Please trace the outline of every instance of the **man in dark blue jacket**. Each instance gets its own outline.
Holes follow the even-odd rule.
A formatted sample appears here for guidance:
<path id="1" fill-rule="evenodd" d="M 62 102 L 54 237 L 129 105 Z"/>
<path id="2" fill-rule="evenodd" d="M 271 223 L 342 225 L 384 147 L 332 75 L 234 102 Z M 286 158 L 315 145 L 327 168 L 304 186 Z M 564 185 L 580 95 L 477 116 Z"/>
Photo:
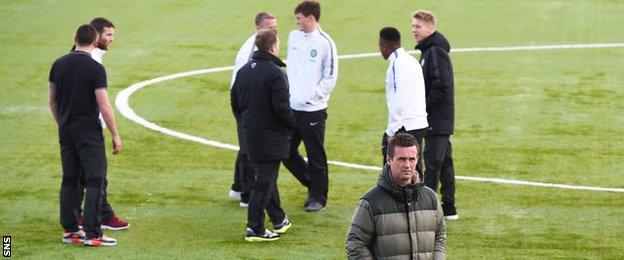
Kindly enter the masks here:
<path id="1" fill-rule="evenodd" d="M 288 157 L 289 153 L 289 134 L 296 126 L 294 115 L 290 107 L 287 79 L 281 69 L 285 64 L 276 56 L 279 50 L 279 42 L 276 29 L 258 31 L 255 43 L 258 48 L 249 62 L 238 71 L 231 93 L 231 104 L 234 115 L 240 124 L 244 145 L 248 158 L 254 166 L 256 176 L 249 201 L 246 240 L 251 242 L 272 241 L 279 239 L 279 234 L 286 232 L 291 224 L 280 204 L 277 182 L 280 161 Z M 264 210 L 266 210 L 274 229 L 273 233 L 264 228 Z"/>
<path id="2" fill-rule="evenodd" d="M 449 56 L 450 45 L 447 39 L 440 33 L 435 31 L 436 17 L 431 11 L 419 10 L 413 14 L 412 31 L 417 42 L 416 48 L 421 51 L 420 61 L 425 82 L 426 106 L 430 130 L 425 139 L 424 159 L 426 168 L 425 175 L 425 184 L 436 192 L 438 180 L 441 184 L 442 206 L 446 220 L 456 220 L 458 217 L 455 206 L 455 180 L 450 139 L 454 129 L 454 85 L 452 63 Z"/>

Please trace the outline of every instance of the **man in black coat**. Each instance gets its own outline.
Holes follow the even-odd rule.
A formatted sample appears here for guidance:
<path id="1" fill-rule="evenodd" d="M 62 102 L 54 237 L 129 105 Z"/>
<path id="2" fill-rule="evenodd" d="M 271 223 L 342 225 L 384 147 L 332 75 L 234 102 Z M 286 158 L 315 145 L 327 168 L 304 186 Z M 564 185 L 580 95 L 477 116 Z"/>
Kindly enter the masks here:
<path id="1" fill-rule="evenodd" d="M 246 240 L 251 242 L 272 241 L 279 239 L 279 234 L 283 233 L 292 225 L 280 205 L 279 193 L 277 187 L 277 179 L 280 161 L 288 157 L 289 153 L 289 134 L 296 126 L 294 115 L 290 107 L 287 79 L 281 69 L 285 64 L 276 56 L 279 50 L 279 42 L 276 30 L 269 29 L 258 32 L 255 43 L 258 49 L 253 55 L 251 60 L 239 70 L 231 91 L 231 104 L 234 115 L 240 124 L 242 131 L 243 142 L 248 158 L 254 166 L 256 176 L 249 203 Z M 275 230 L 272 232 L 264 228 L 264 212 L 265 208 Z"/>
<path id="2" fill-rule="evenodd" d="M 428 115 L 428 123 L 431 128 L 425 139 L 424 159 L 426 168 L 425 175 L 425 184 L 436 192 L 438 181 L 440 181 L 444 215 L 446 220 L 456 220 L 458 217 L 455 206 L 455 180 L 450 139 L 454 129 L 454 85 L 452 63 L 449 56 L 450 44 L 444 36 L 435 30 L 436 20 L 435 16 L 431 11 L 419 10 L 413 14 L 412 31 L 417 42 L 416 48 L 422 52 L 420 61 L 425 82 L 426 108 Z"/>

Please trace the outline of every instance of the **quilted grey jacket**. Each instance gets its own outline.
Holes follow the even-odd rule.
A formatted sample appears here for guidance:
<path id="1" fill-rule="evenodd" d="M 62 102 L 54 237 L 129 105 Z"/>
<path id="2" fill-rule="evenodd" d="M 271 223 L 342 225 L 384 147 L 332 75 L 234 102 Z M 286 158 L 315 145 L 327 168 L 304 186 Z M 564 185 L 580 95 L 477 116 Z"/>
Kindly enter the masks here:
<path id="1" fill-rule="evenodd" d="M 387 165 L 381 174 L 377 185 L 367 192 L 359 201 L 351 222 L 346 239 L 346 253 L 350 259 L 445 259 L 445 244 L 446 238 L 445 225 L 441 208 L 436 198 L 435 192 L 421 183 L 413 184 L 406 187 L 400 187 L 390 180 L 390 170 Z"/>

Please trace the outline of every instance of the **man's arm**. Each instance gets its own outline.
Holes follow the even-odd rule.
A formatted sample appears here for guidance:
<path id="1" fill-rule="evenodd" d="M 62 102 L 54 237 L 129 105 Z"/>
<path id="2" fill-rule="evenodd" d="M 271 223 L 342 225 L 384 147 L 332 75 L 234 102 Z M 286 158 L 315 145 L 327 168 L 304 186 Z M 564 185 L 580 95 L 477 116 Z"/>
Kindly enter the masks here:
<path id="1" fill-rule="evenodd" d="M 238 101 L 238 88 L 236 82 L 233 84 L 235 84 L 230 90 L 230 102 L 232 111 L 234 116 L 238 123 L 238 120 L 239 122 L 241 116 L 240 113 L 240 109 Z"/>
<path id="2" fill-rule="evenodd" d="M 445 251 L 446 233 L 445 223 L 443 219 L 443 212 L 439 202 L 438 201 L 436 216 L 436 226 L 434 246 L 434 259 L 445 259 L 446 257 Z"/>
<path id="3" fill-rule="evenodd" d="M 349 259 L 375 259 L 372 253 L 373 241 L 375 232 L 373 218 L 369 203 L 367 200 L 361 199 L 354 213 L 346 238 L 346 246 L 345 250 Z"/>
<path id="4" fill-rule="evenodd" d="M 112 136 L 113 142 L 113 154 L 120 153 L 122 144 L 116 125 L 114 112 L 108 98 L 107 89 L 102 87 L 95 90 L 96 97 L 99 109 L 110 132 Z"/>
<path id="5" fill-rule="evenodd" d="M 428 73 L 431 80 L 431 84 L 429 92 L 426 98 L 427 108 L 437 104 L 443 100 L 450 91 L 452 82 L 452 74 L 449 55 L 442 49 L 438 47 L 434 47 L 431 54 L 428 62 L 429 64 L 428 69 Z"/>
<path id="6" fill-rule="evenodd" d="M 56 95 L 56 87 L 55 83 L 51 82 L 49 82 L 49 106 L 52 114 L 57 124 L 59 123 L 59 119 L 58 104 L 55 97 Z"/>
<path id="7" fill-rule="evenodd" d="M 333 90 L 335 86 L 337 81 L 338 67 L 338 61 L 336 49 L 334 42 L 330 42 L 328 49 L 324 52 L 324 56 L 322 60 L 322 77 L 315 89 L 316 89 L 317 93 L 316 94 L 317 98 L 324 97 L 330 94 Z"/>

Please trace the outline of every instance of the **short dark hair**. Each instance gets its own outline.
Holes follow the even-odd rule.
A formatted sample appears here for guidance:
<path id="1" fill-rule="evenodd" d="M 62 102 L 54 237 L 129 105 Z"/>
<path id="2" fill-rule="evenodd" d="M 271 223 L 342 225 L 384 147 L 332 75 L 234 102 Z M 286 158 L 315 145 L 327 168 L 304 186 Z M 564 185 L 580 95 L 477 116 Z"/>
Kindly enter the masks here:
<path id="1" fill-rule="evenodd" d="M 396 28 L 392 27 L 386 27 L 382 29 L 381 29 L 379 34 L 380 40 L 382 40 L 392 44 L 400 46 L 401 44 L 401 37 L 400 33 Z"/>
<path id="2" fill-rule="evenodd" d="M 389 157 L 394 157 L 395 151 L 395 147 L 407 147 L 416 146 L 417 150 L 420 150 L 416 138 L 409 134 L 405 133 L 398 133 L 393 137 L 391 138 L 388 144 L 387 151 L 388 158 Z"/>
<path id="3" fill-rule="evenodd" d="M 90 25 L 92 25 L 97 31 L 100 35 L 103 32 L 105 27 L 114 28 L 115 28 L 114 24 L 112 22 L 105 18 L 101 17 L 98 17 L 91 20 Z"/>
<path id="4" fill-rule="evenodd" d="M 319 2 L 311 0 L 305 0 L 295 7 L 294 14 L 301 13 L 305 16 L 313 15 L 318 23 L 320 21 L 320 17 L 321 7 L 319 3 Z"/>
<path id="5" fill-rule="evenodd" d="M 257 14 L 255 20 L 255 24 L 256 26 L 260 26 L 260 25 L 264 20 L 271 19 L 275 19 L 275 16 L 274 16 L 269 13 L 265 12 L 261 12 Z"/>
<path id="6" fill-rule="evenodd" d="M 259 31 L 258 32 L 256 36 L 255 43 L 255 44 L 260 51 L 269 51 L 271 47 L 277 43 L 278 39 L 278 35 L 277 30 L 273 29 L 264 29 Z"/>
<path id="7" fill-rule="evenodd" d="M 75 39 L 77 45 L 80 46 L 86 46 L 94 43 L 97 39 L 98 35 L 97 31 L 93 26 L 88 24 L 84 24 L 79 27 L 76 32 Z"/>

